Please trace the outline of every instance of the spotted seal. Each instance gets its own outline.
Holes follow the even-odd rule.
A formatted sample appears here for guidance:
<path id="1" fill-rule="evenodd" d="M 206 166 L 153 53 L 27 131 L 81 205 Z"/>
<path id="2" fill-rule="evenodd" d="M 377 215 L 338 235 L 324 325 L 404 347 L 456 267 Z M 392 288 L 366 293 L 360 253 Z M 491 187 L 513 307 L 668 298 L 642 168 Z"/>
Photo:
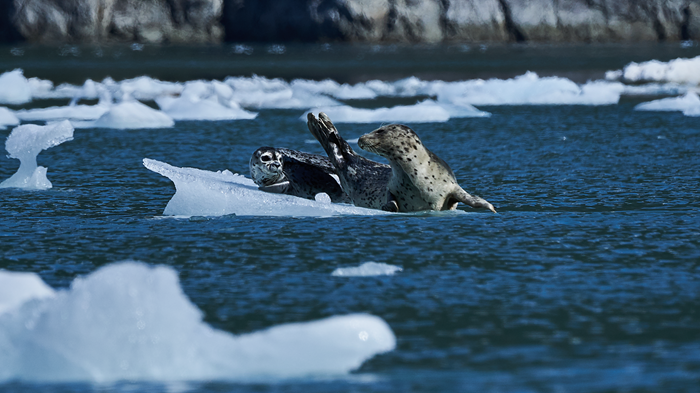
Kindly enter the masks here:
<path id="1" fill-rule="evenodd" d="M 334 167 L 342 188 L 349 197 L 354 205 L 368 208 L 381 209 L 386 202 L 386 198 L 388 187 L 392 174 L 391 166 L 367 159 L 355 153 L 348 143 L 342 138 L 328 116 L 323 113 L 318 113 L 318 120 L 311 112 L 307 116 L 307 125 L 310 131 L 320 143 L 326 152 L 330 161 Z"/>
<path id="2" fill-rule="evenodd" d="M 329 195 L 332 202 L 341 203 L 350 203 L 350 200 L 334 177 L 335 173 L 335 168 L 328 159 L 322 156 L 289 149 L 268 147 L 259 147 L 252 155 L 249 164 L 252 179 L 262 191 L 292 195 L 308 199 L 313 199 L 317 193 L 325 193 Z"/>
<path id="3" fill-rule="evenodd" d="M 392 171 L 392 175 L 388 185 L 388 192 L 382 209 L 397 212 L 409 212 L 427 210 L 455 210 L 459 201 L 475 208 L 487 208 L 496 213 L 493 205 L 480 197 L 471 195 L 459 186 L 453 172 L 447 163 L 438 157 L 424 146 L 415 132 L 405 125 L 391 124 L 380 128 L 359 138 L 358 144 L 360 148 L 379 155 L 389 160 Z"/>

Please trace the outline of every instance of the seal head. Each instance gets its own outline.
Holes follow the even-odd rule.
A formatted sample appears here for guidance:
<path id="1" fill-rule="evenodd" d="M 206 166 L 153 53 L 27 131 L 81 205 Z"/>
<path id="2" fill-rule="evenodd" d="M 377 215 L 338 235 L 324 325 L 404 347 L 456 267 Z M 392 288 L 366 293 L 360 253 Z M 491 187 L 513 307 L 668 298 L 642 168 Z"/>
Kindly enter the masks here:
<path id="1" fill-rule="evenodd" d="M 460 187 L 449 165 L 425 147 L 416 133 L 410 128 L 404 125 L 392 124 L 380 128 L 359 138 L 358 144 L 360 148 L 379 155 L 389 160 L 392 171 L 392 175 L 389 182 L 386 202 L 381 208 L 390 211 L 409 212 L 427 210 L 455 210 L 459 201 L 473 207 L 487 208 L 495 213 L 493 205 L 479 197 L 470 195 Z"/>

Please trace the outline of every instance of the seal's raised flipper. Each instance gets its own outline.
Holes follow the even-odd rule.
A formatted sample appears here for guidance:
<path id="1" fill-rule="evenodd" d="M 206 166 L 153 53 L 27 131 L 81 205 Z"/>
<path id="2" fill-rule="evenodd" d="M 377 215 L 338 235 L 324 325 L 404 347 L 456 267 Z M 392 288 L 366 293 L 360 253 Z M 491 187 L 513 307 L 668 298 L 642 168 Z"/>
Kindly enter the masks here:
<path id="1" fill-rule="evenodd" d="M 310 112 L 307 117 L 307 124 L 310 131 L 323 147 L 335 169 L 343 189 L 356 206 L 381 209 L 386 202 L 386 191 L 388 187 L 388 182 L 391 177 L 391 170 L 390 166 L 367 159 L 355 153 L 348 143 L 340 135 L 328 116 L 319 112 L 318 119 Z"/>

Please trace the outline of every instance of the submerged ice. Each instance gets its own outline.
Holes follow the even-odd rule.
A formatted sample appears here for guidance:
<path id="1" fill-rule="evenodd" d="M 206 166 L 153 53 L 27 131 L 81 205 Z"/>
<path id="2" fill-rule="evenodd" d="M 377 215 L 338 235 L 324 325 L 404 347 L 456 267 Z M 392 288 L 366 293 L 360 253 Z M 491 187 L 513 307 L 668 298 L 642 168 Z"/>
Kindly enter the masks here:
<path id="1" fill-rule="evenodd" d="M 5 146 L 9 156 L 20 160 L 20 166 L 17 172 L 8 179 L 0 183 L 0 188 L 19 188 L 40 190 L 51 188 L 51 184 L 46 175 L 48 168 L 37 166 L 37 156 L 41 151 L 73 139 L 73 128 L 68 120 L 59 123 L 43 126 L 29 124 L 16 127 L 7 138 Z"/>
<path id="2" fill-rule="evenodd" d="M 0 271 L 0 282 L 15 288 L 27 287 L 35 296 L 25 297 L 23 303 L 0 311 L 0 382 L 12 380 L 35 381 L 109 382 L 123 380 L 171 381 L 184 380 L 259 380 L 342 375 L 356 369 L 366 360 L 377 354 L 395 349 L 395 337 L 388 325 L 381 318 L 364 314 L 337 316 L 311 322 L 284 324 L 261 331 L 237 336 L 215 329 L 203 322 L 202 312 L 184 295 L 175 270 L 166 266 L 150 267 L 134 261 L 107 265 L 83 278 L 75 279 L 69 289 L 56 291 L 44 287 L 38 291 L 36 276 L 33 282 L 22 282 L 10 273 Z"/>
<path id="3" fill-rule="evenodd" d="M 382 211 L 363 208 L 342 204 L 330 204 L 323 200 L 309 200 L 289 195 L 268 193 L 259 190 L 256 184 L 250 179 L 242 175 L 234 174 L 227 170 L 215 172 L 192 168 L 180 168 L 158 161 L 146 158 L 142 162 L 146 168 L 167 177 L 174 183 L 176 190 L 175 194 L 168 203 L 163 214 L 174 216 L 222 216 L 231 214 L 253 216 L 303 216 L 318 217 L 338 215 L 370 215 L 389 214 Z"/>

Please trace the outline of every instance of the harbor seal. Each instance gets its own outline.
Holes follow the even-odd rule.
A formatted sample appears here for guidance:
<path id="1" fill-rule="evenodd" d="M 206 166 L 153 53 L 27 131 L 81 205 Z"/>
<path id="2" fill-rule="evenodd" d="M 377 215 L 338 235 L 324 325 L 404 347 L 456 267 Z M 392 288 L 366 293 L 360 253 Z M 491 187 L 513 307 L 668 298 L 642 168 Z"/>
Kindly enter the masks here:
<path id="1" fill-rule="evenodd" d="M 382 127 L 359 138 L 358 144 L 360 148 L 379 155 L 389 160 L 392 172 L 391 178 L 388 185 L 388 192 L 382 209 L 397 212 L 409 212 L 427 210 L 455 210 L 459 201 L 475 208 L 487 208 L 495 213 L 496 211 L 492 204 L 477 196 L 472 196 L 459 186 L 453 172 L 447 163 L 438 157 L 424 146 L 415 132 L 405 125 L 391 124 Z"/>
<path id="2" fill-rule="evenodd" d="M 391 166 L 367 159 L 355 153 L 348 143 L 342 138 L 328 116 L 323 113 L 318 113 L 318 119 L 310 112 L 307 117 L 307 125 L 310 131 L 323 147 L 339 178 L 341 186 L 354 205 L 367 208 L 380 209 L 385 205 L 389 182 L 392 176 Z"/>
<path id="3" fill-rule="evenodd" d="M 261 190 L 266 192 L 286 194 L 313 200 L 318 193 L 325 193 L 330 197 L 332 202 L 341 203 L 351 203 L 350 199 L 343 191 L 338 181 L 334 178 L 335 168 L 329 160 L 322 156 L 289 149 L 269 147 L 265 146 L 258 149 L 252 154 L 249 164 L 251 177 Z"/>

